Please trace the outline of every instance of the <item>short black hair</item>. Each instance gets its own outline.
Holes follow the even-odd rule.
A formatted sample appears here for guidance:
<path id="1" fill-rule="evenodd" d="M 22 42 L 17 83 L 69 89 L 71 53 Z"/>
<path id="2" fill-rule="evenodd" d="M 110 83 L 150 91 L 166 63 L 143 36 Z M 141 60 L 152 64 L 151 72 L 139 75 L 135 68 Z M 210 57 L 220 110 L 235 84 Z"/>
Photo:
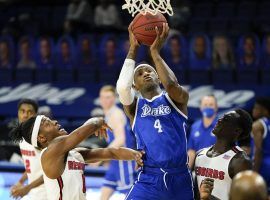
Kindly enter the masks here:
<path id="1" fill-rule="evenodd" d="M 256 99 L 255 103 L 265 108 L 269 113 L 270 115 L 270 97 L 260 97 L 256 98 Z"/>
<path id="2" fill-rule="evenodd" d="M 23 139 L 30 144 L 31 144 L 31 139 L 33 127 L 36 119 L 36 117 L 32 117 L 30 118 L 24 122 L 23 122 L 19 124 L 18 122 L 17 126 L 10 131 L 9 135 L 13 142 L 17 143 L 22 141 Z"/>
<path id="3" fill-rule="evenodd" d="M 21 99 L 18 103 L 17 108 L 19 109 L 22 104 L 28 104 L 32 105 L 35 111 L 36 114 L 38 111 L 38 106 L 39 108 L 38 102 L 32 99 L 30 99 L 24 98 L 26 99 Z"/>
<path id="4" fill-rule="evenodd" d="M 247 138 L 250 134 L 252 129 L 252 125 L 253 121 L 250 114 L 246 111 L 242 109 L 238 108 L 240 109 L 237 109 L 234 111 L 240 115 L 239 123 L 238 121 L 239 124 L 238 124 L 241 129 L 242 129 L 242 133 L 240 135 L 238 139 L 239 140 Z"/>

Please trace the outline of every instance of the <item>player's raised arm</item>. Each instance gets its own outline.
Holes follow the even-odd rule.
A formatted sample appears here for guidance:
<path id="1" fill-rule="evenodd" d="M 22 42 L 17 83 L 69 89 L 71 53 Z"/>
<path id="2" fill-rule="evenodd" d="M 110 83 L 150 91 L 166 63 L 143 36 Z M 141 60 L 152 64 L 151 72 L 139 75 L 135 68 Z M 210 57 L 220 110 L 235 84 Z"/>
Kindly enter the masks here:
<path id="1" fill-rule="evenodd" d="M 254 122 L 252 127 L 252 131 L 254 142 L 255 147 L 254 158 L 254 163 L 253 170 L 257 171 L 257 173 L 260 169 L 262 160 L 263 153 L 262 155 L 262 148 L 264 133 L 264 128 L 260 120 L 258 120 Z"/>
<path id="2" fill-rule="evenodd" d="M 162 32 L 161 34 L 156 26 L 156 30 L 157 36 L 154 42 L 150 47 L 150 52 L 157 71 L 160 80 L 165 89 L 168 93 L 171 99 L 177 103 L 178 104 L 183 105 L 187 105 L 188 100 L 189 96 L 187 91 L 179 85 L 178 81 L 174 73 L 173 72 L 165 62 L 160 55 L 160 51 L 167 38 L 169 30 L 168 24 L 164 22 Z"/>
<path id="3" fill-rule="evenodd" d="M 135 110 L 136 101 L 135 96 L 135 91 L 132 86 L 133 86 L 134 71 L 135 65 L 135 60 L 139 44 L 135 37 L 131 31 L 132 23 L 131 23 L 128 29 L 129 33 L 129 37 L 130 45 L 129 51 L 125 60 L 121 71 L 117 82 L 117 86 L 116 88 L 119 95 L 119 99 L 122 104 L 123 104 L 126 114 L 130 117 L 134 116 Z"/>

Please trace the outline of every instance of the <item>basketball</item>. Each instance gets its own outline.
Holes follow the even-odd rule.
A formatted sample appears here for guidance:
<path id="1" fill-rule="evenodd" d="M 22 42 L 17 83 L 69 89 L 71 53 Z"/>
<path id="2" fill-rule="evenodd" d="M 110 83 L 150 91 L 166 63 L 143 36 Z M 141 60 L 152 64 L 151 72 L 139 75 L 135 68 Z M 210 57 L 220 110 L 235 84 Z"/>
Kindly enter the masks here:
<path id="1" fill-rule="evenodd" d="M 162 31 L 163 23 L 167 23 L 167 21 L 165 17 L 160 13 L 158 13 L 155 15 L 153 15 L 149 13 L 147 13 L 144 15 L 140 13 L 138 14 L 137 14 L 133 20 L 133 23 L 131 29 L 135 37 L 138 41 L 140 43 L 149 46 L 153 43 L 156 37 L 156 33 L 155 29 L 156 25 L 160 31 Z"/>

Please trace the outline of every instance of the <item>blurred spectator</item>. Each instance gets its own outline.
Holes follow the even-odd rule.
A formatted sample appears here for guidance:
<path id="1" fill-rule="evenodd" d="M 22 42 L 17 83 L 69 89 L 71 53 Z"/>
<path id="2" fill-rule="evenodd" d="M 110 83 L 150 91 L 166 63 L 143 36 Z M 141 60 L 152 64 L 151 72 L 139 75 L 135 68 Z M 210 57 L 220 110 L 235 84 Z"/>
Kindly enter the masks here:
<path id="1" fill-rule="evenodd" d="M 225 36 L 216 36 L 213 40 L 213 51 L 212 64 L 214 69 L 230 69 L 235 68 L 235 62 L 233 50 L 231 45 L 227 37 Z"/>
<path id="2" fill-rule="evenodd" d="M 80 30 L 83 31 L 87 31 L 93 20 L 93 14 L 92 9 L 88 1 L 84 0 L 71 0 L 67 10 L 66 20 L 64 26 L 65 31 L 69 33 L 72 32 Z"/>
<path id="3" fill-rule="evenodd" d="M 36 62 L 37 62 L 38 67 L 43 68 L 49 69 L 53 68 L 54 65 L 53 60 L 53 43 L 51 39 L 46 37 L 42 37 L 38 42 L 38 54 Z"/>
<path id="4" fill-rule="evenodd" d="M 183 31 L 183 28 L 187 25 L 188 21 L 189 18 L 191 14 L 190 9 L 189 2 L 190 4 L 189 0 L 183 0 L 179 1 L 171 1 L 171 5 L 173 8 L 174 13 L 172 17 L 171 15 L 168 20 L 169 20 L 169 23 L 170 29 L 174 29 Z"/>
<path id="5" fill-rule="evenodd" d="M 270 35 L 268 35 L 264 38 L 263 42 L 262 53 L 262 58 L 261 67 L 264 68 L 270 68 Z"/>
<path id="6" fill-rule="evenodd" d="M 190 68 L 195 69 L 206 69 L 210 68 L 211 64 L 210 47 L 210 42 L 207 36 L 205 35 L 203 35 L 199 34 L 201 35 L 197 35 L 191 40 L 190 51 L 190 57 L 189 64 Z"/>
<path id="7" fill-rule="evenodd" d="M 114 4 L 111 3 L 107 0 L 100 0 L 98 5 L 96 6 L 94 14 L 94 21 L 96 26 L 99 27 L 119 27 L 121 24 L 121 20 L 118 13 L 117 8 Z"/>
<path id="8" fill-rule="evenodd" d="M 8 41 L 4 40 L 1 40 L 0 43 L 0 68 L 3 69 L 8 69 L 12 68 L 12 55 L 11 48 Z"/>
<path id="9" fill-rule="evenodd" d="M 259 42 L 257 37 L 253 35 L 247 35 L 240 38 L 239 45 L 239 53 L 238 57 L 239 61 L 238 66 L 240 69 L 255 69 L 259 67 Z"/>
<path id="10" fill-rule="evenodd" d="M 53 115 L 50 107 L 48 106 L 41 106 L 40 108 L 39 106 L 38 113 L 40 115 L 44 115 L 49 118 L 52 119 L 53 119 Z"/>
<path id="11" fill-rule="evenodd" d="M 202 119 L 199 120 L 194 123 L 191 128 L 190 136 L 188 142 L 188 147 L 189 165 L 190 169 L 193 169 L 196 153 L 199 150 L 208 147 L 212 145 L 216 142 L 216 138 L 212 132 L 212 131 L 216 124 L 217 120 L 217 114 L 218 108 L 217 99 L 212 95 L 207 95 L 203 97 L 202 97 L 201 101 L 200 110 L 202 114 Z"/>
<path id="12" fill-rule="evenodd" d="M 58 51 L 57 60 L 57 66 L 55 67 L 67 69 L 72 69 L 74 66 L 74 62 L 73 58 L 74 54 L 74 46 L 73 41 L 70 37 L 66 36 L 65 36 L 61 38 L 60 39 L 57 46 L 57 53 Z"/>
<path id="13" fill-rule="evenodd" d="M 19 43 L 19 61 L 17 65 L 17 68 L 20 69 L 25 68 L 34 69 L 36 68 L 36 64 L 32 58 L 32 51 L 33 51 L 32 47 L 33 47 L 29 38 L 25 37 L 24 38 L 23 37 Z"/>
<path id="14" fill-rule="evenodd" d="M 82 35 L 84 36 L 80 37 L 77 48 L 77 61 L 78 67 L 86 68 L 93 67 L 95 56 L 94 52 L 93 52 L 95 49 L 94 45 L 92 43 L 90 36 Z"/>
<path id="15" fill-rule="evenodd" d="M 121 66 L 121 64 L 119 59 L 117 56 L 117 46 L 116 42 L 114 38 L 107 38 L 109 39 L 105 39 L 104 44 L 101 44 L 101 54 L 99 60 L 100 58 L 100 67 L 104 69 L 105 70 L 112 70 L 114 71 L 120 68 Z"/>
<path id="16" fill-rule="evenodd" d="M 254 170 L 258 172 L 262 175 L 266 182 L 268 186 L 268 192 L 270 195 L 270 147 L 270 97 L 263 97 L 261 98 L 257 98 L 254 106 L 252 114 L 253 116 L 256 120 L 253 124 L 252 128 L 252 132 L 254 143 Z"/>
<path id="17" fill-rule="evenodd" d="M 186 46 L 185 39 L 181 36 L 177 35 L 173 35 L 173 36 L 169 38 L 168 43 L 165 49 L 167 50 L 166 55 L 166 61 L 170 67 L 170 68 L 175 69 L 182 69 L 186 68 L 188 64 L 187 61 L 186 50 Z"/>

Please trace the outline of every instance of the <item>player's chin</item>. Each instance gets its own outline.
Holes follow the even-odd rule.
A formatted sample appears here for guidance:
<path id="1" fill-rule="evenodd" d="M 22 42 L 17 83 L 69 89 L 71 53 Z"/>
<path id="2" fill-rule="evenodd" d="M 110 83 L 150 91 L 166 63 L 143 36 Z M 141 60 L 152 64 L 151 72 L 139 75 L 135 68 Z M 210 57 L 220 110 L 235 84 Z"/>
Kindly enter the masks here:
<path id="1" fill-rule="evenodd" d="M 59 135 L 62 136 L 64 135 L 68 135 L 67 131 L 64 129 L 60 129 L 59 131 Z"/>

